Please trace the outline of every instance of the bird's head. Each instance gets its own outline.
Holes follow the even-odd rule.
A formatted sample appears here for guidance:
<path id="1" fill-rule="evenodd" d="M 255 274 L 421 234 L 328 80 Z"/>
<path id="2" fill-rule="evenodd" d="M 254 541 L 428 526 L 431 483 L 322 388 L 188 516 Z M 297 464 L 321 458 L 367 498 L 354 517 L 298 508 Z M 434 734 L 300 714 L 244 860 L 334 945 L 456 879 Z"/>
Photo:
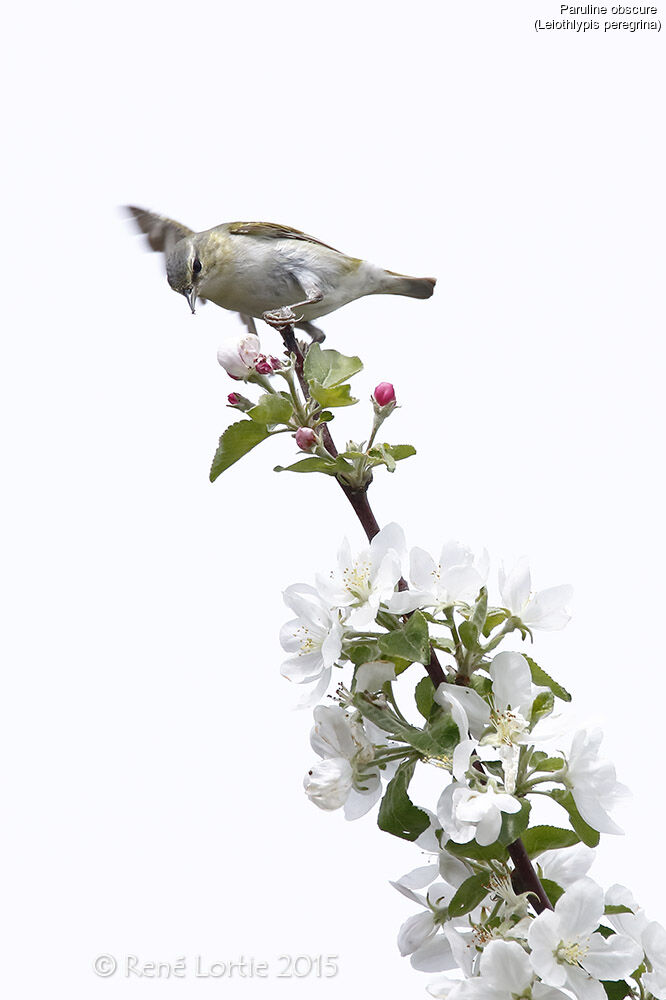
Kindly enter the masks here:
<path id="1" fill-rule="evenodd" d="M 202 278 L 206 271 L 205 248 L 199 247 L 194 239 L 187 237 L 180 240 L 173 248 L 167 257 L 166 263 L 167 277 L 171 288 L 185 296 L 193 314 L 194 313 L 198 287 Z"/>

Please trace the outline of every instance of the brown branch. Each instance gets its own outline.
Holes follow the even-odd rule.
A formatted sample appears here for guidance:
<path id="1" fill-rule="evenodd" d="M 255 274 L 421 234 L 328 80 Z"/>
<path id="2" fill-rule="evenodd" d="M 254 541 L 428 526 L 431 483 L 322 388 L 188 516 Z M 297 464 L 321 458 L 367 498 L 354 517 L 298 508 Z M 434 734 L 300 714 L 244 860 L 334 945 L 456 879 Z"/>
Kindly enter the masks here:
<path id="1" fill-rule="evenodd" d="M 519 839 L 509 845 L 507 849 L 514 864 L 514 873 L 518 882 L 520 891 L 531 893 L 533 907 L 539 914 L 545 909 L 554 909 L 530 860 L 522 840 Z M 355 512 L 370 542 L 380 530 L 379 525 L 370 506 L 367 496 L 367 486 L 361 489 L 354 490 L 337 478 L 338 483 Z M 304 355 L 296 339 L 293 326 L 289 325 L 280 330 L 287 352 L 295 356 L 295 366 L 300 385 L 305 398 L 310 398 L 309 388 L 303 374 Z M 431 658 L 426 670 L 436 688 L 445 681 L 446 677 L 435 650 L 431 647 Z M 333 441 L 328 426 L 324 424 L 321 431 L 323 444 L 334 458 L 339 454 Z M 399 583 L 399 590 L 409 589 L 405 580 L 401 579 Z"/>

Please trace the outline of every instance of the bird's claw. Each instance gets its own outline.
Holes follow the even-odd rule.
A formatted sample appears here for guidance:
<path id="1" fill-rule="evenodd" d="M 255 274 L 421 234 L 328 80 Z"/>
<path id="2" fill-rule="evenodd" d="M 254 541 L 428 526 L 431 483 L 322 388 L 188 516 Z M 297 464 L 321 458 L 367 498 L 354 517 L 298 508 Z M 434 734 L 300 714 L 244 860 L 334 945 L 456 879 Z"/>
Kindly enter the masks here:
<path id="1" fill-rule="evenodd" d="M 262 318 L 267 324 L 280 331 L 288 326 L 292 326 L 301 320 L 303 317 L 298 317 L 288 305 L 275 310 L 268 311 L 263 313 Z"/>

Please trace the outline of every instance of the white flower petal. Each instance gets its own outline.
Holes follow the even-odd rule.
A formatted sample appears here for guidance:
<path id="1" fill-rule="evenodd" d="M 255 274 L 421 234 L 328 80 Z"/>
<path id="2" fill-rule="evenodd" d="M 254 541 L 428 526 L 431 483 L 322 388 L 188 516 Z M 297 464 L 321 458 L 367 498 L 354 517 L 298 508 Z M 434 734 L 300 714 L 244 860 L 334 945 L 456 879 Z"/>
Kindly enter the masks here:
<path id="1" fill-rule="evenodd" d="M 613 935 L 607 939 L 598 933 L 593 933 L 589 940 L 589 950 L 581 961 L 582 966 L 591 974 L 599 979 L 616 981 L 624 978 L 636 970 L 643 960 L 643 949 L 626 935 L 618 934 Z"/>
<path id="2" fill-rule="evenodd" d="M 492 686 L 496 707 L 503 712 L 510 707 L 514 712 L 518 711 L 528 720 L 534 696 L 530 669 L 525 657 L 519 653 L 507 651 L 496 654 L 491 663 L 489 669 L 492 679 Z"/>
<path id="3" fill-rule="evenodd" d="M 432 593 L 434 588 L 435 580 L 438 571 L 434 560 L 430 554 L 421 548 L 415 547 L 410 551 L 410 581 L 417 590 Z"/>
<path id="4" fill-rule="evenodd" d="M 569 585 L 561 585 L 538 592 L 530 602 L 522 616 L 522 621 L 529 627 L 546 631 L 562 629 L 570 620 L 571 615 L 568 609 L 573 596 L 573 588 Z"/>
<path id="5" fill-rule="evenodd" d="M 499 571 L 499 583 L 502 600 L 511 613 L 520 616 L 529 598 L 531 589 L 531 578 L 528 560 L 524 557 L 521 558 L 507 575 L 502 564 Z"/>
<path id="6" fill-rule="evenodd" d="M 352 787 L 347 800 L 344 806 L 344 814 L 346 819 L 350 821 L 360 818 L 368 813 L 382 796 L 382 787 L 381 782 L 378 776 L 374 775 L 364 781 L 365 787 L 362 789 L 356 786 Z"/>
<path id="7" fill-rule="evenodd" d="M 410 961 L 412 966 L 419 971 L 430 972 L 444 971 L 455 968 L 457 964 L 453 956 L 449 942 L 443 934 L 439 934 L 427 941 L 412 954 Z"/>
<path id="8" fill-rule="evenodd" d="M 357 669 L 355 677 L 356 683 L 355 689 L 357 693 L 368 691 L 373 693 L 379 691 L 386 682 L 395 680 L 396 674 L 396 669 L 395 665 L 389 661 L 380 661 L 362 663 Z"/>
<path id="9" fill-rule="evenodd" d="M 576 966 L 562 966 L 566 971 L 566 988 L 570 990 L 578 1000 L 607 1000 L 607 995 L 604 988 L 598 980 L 590 976 L 582 969 Z"/>
<path id="10" fill-rule="evenodd" d="M 591 934 L 600 923 L 604 910 L 604 894 L 600 886 L 590 878 L 583 878 L 568 888 L 558 901 L 555 907 L 555 911 L 561 922 L 563 937 L 577 937 Z"/>
<path id="11" fill-rule="evenodd" d="M 538 862 L 545 877 L 555 882 L 564 889 L 585 876 L 589 870 L 595 858 L 595 851 L 582 843 L 572 848 L 546 851 L 538 857 Z"/>
<path id="12" fill-rule="evenodd" d="M 490 942 L 485 948 L 480 961 L 480 971 L 482 976 L 488 978 L 493 985 L 503 988 L 506 992 L 519 996 L 523 994 L 531 984 L 533 979 L 533 970 L 528 956 L 524 949 L 516 942 L 496 940 Z"/>
<path id="13" fill-rule="evenodd" d="M 434 934 L 436 930 L 433 920 L 433 914 L 429 911 L 410 916 L 400 927 L 398 938 L 398 945 L 400 952 L 403 957 L 412 953 Z"/>
<path id="14" fill-rule="evenodd" d="M 459 727 L 462 739 L 466 739 L 470 732 L 473 737 L 479 738 L 490 721 L 490 709 L 488 703 L 473 689 L 443 682 L 437 688 L 434 695 L 435 701 L 443 707 L 450 706 L 454 720 Z M 465 728 L 465 721 L 459 712 L 454 712 L 454 704 L 463 708 L 467 722 L 467 728 Z"/>

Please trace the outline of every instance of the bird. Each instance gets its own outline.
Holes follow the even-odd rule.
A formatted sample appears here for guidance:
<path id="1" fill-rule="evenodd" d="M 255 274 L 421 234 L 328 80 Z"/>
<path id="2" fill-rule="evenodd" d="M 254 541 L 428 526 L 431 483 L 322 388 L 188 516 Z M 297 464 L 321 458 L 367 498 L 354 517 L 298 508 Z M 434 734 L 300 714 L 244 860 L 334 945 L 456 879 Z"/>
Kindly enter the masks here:
<path id="1" fill-rule="evenodd" d="M 384 269 L 361 259 L 346 255 L 318 239 L 286 225 L 264 222 L 234 222 L 221 224 L 205 231 L 197 232 L 169 218 L 135 206 L 125 206 L 152 249 L 165 254 L 167 278 L 172 289 L 184 296 L 193 314 L 197 301 L 210 301 L 225 309 L 239 313 L 247 328 L 256 333 L 255 318 L 277 326 L 292 323 L 310 334 L 313 341 L 324 340 L 324 334 L 311 322 L 363 296 L 375 294 L 393 294 L 427 300 L 432 296 L 436 282 L 433 277 L 416 278 Z"/>

